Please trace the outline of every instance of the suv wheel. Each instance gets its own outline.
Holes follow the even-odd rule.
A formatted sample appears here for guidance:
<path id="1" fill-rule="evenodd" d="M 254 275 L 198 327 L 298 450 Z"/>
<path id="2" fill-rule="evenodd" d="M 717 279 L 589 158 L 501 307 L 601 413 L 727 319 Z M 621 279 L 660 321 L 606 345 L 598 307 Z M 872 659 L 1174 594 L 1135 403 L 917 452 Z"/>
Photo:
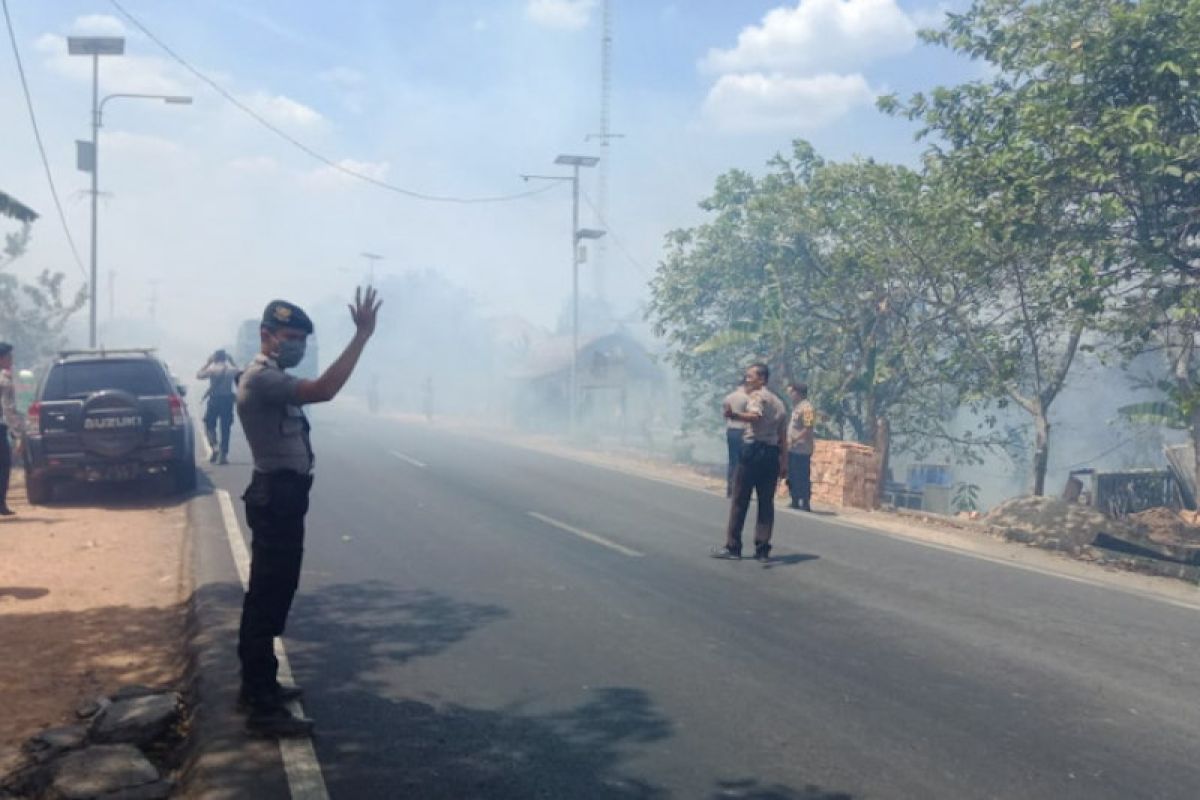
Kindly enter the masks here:
<path id="1" fill-rule="evenodd" d="M 28 502 L 33 505 L 45 505 L 52 499 L 53 489 L 53 485 L 47 477 L 39 475 L 27 473 L 26 480 L 26 491 Z"/>

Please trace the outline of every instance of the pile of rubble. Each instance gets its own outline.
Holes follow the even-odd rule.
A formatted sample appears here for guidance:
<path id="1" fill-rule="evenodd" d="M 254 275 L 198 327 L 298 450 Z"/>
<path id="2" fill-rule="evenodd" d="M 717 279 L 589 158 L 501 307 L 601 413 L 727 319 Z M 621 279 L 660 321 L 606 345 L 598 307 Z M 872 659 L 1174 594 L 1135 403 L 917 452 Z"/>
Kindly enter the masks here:
<path id="1" fill-rule="evenodd" d="M 1197 524 L 1197 512 L 1189 511 L 1176 511 L 1166 508 L 1152 508 L 1129 516 L 1129 520 L 1138 532 L 1157 544 L 1182 547 L 1200 546 L 1200 528 Z"/>
<path id="2" fill-rule="evenodd" d="M 989 512 L 985 518 L 986 523 L 1009 539 L 1078 555 L 1084 547 L 1092 545 L 1101 534 L 1122 538 L 1136 534 L 1132 526 L 1109 518 L 1091 506 L 1069 503 L 1059 498 L 1042 496 L 1025 496 L 1008 500 Z"/>
<path id="3" fill-rule="evenodd" d="M 176 785 L 150 759 L 161 761 L 182 738 L 183 703 L 178 693 L 130 685 L 109 696 L 87 702 L 76 711 L 80 724 L 48 729 L 27 740 L 20 748 L 0 754 L 0 800 L 32 799 L 51 800 L 161 800 L 170 796 Z"/>

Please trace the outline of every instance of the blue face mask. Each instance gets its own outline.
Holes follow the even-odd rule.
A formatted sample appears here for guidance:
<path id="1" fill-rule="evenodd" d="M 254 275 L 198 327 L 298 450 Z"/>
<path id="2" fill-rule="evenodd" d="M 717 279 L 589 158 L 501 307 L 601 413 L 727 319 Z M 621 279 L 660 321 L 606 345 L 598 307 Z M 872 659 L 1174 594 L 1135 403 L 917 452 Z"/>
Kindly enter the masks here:
<path id="1" fill-rule="evenodd" d="M 295 340 L 277 340 L 277 352 L 275 359 L 281 368 L 286 369 L 297 366 L 303 359 L 306 349 L 306 340 L 302 339 Z"/>

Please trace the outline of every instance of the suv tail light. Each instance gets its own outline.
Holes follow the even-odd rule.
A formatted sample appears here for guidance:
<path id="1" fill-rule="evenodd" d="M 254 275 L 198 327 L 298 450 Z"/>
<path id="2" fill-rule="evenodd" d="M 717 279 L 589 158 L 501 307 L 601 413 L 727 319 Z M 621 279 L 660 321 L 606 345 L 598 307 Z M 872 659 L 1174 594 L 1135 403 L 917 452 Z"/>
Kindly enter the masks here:
<path id="1" fill-rule="evenodd" d="M 183 402 L 181 397 L 177 395 L 169 395 L 168 401 L 171 417 L 171 422 L 173 426 L 181 426 L 185 424 L 185 411 Z"/>
<path id="2" fill-rule="evenodd" d="M 33 402 L 28 408 L 26 413 L 27 421 L 27 430 L 34 432 L 40 432 L 40 426 L 41 402 Z"/>

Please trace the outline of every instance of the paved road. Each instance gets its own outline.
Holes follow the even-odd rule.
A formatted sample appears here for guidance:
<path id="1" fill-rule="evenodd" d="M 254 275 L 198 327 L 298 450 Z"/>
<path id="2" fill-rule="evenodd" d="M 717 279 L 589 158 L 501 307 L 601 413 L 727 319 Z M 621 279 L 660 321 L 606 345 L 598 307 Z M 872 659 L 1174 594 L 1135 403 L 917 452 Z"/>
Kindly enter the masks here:
<path id="1" fill-rule="evenodd" d="M 1200 616 L 1197 611 L 840 526 L 823 517 L 784 513 L 777 525 L 776 560 L 768 566 L 710 560 L 706 550 L 719 542 L 726 502 L 719 497 L 424 426 L 362 422 L 323 408 L 317 421 L 318 478 L 311 510 L 304 580 L 286 642 L 320 732 L 315 747 L 333 799 L 374 798 L 955 798 L 1194 798 L 1200 795 Z M 246 451 L 234 449 L 235 465 L 212 471 L 218 484 L 239 495 L 248 475 Z"/>

